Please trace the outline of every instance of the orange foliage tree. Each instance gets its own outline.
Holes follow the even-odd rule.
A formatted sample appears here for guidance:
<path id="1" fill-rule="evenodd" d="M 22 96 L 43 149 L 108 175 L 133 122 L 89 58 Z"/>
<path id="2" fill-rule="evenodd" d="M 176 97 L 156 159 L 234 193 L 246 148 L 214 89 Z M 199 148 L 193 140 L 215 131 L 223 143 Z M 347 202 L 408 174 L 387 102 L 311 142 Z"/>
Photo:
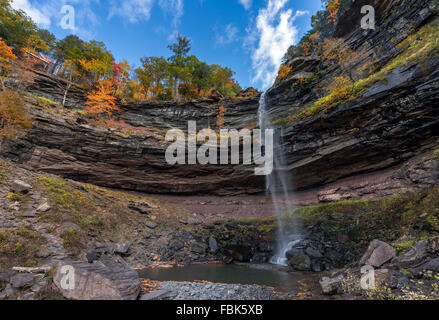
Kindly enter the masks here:
<path id="1" fill-rule="evenodd" d="M 115 90 L 111 79 L 106 79 L 99 82 L 95 89 L 90 92 L 87 97 L 86 107 L 84 109 L 87 113 L 93 115 L 97 116 L 105 114 L 109 117 L 113 112 L 118 110 L 116 103 L 116 99 L 114 96 L 114 92 Z"/>
<path id="2" fill-rule="evenodd" d="M 14 72 L 18 83 L 18 88 L 23 90 L 25 88 L 30 86 L 34 83 L 35 79 L 35 74 L 34 70 L 39 61 L 32 57 L 31 52 L 25 49 L 21 49 L 21 58 L 17 62 L 14 68 Z"/>
<path id="3" fill-rule="evenodd" d="M 217 121 L 216 124 L 218 129 L 220 130 L 224 128 L 225 123 L 225 119 L 224 117 L 227 110 L 224 106 L 221 105 L 219 108 L 219 112 L 217 117 Z"/>
<path id="4" fill-rule="evenodd" d="M 4 81 L 7 77 L 12 69 L 12 64 L 11 66 L 12 61 L 17 59 L 17 57 L 13 54 L 12 49 L 13 48 L 9 47 L 0 37 L 0 84 L 2 88 L 3 91 L 5 91 Z"/>
<path id="5" fill-rule="evenodd" d="M 341 37 L 335 39 L 325 39 L 321 45 L 320 50 L 322 55 L 326 60 L 330 60 L 335 61 L 341 70 L 343 74 L 347 75 L 352 83 L 355 81 L 353 76 L 354 72 L 358 72 L 372 69 L 373 65 L 375 62 L 374 60 L 364 56 L 367 54 L 364 50 L 360 51 L 355 51 L 350 48 Z M 361 64 L 358 68 L 354 68 L 354 65 L 359 63 L 361 59 Z"/>
<path id="6" fill-rule="evenodd" d="M 338 24 L 337 23 L 339 10 L 340 8 L 340 1 L 338 0 L 334 0 L 330 2 L 327 7 L 328 18 L 328 22 L 333 24 L 334 25 Z"/>
<path id="7" fill-rule="evenodd" d="M 278 72 L 278 76 L 277 78 L 278 80 L 282 80 L 286 78 L 290 73 L 292 71 L 292 67 L 286 65 L 282 65 L 279 70 Z"/>
<path id="8" fill-rule="evenodd" d="M 302 43 L 302 45 L 301 45 L 304 51 L 305 55 L 307 55 L 307 56 L 311 54 L 312 49 L 316 47 L 318 42 L 319 42 L 320 36 L 320 32 L 317 31 L 309 36 L 309 40 Z"/>
<path id="9" fill-rule="evenodd" d="M 18 94 L 9 90 L 7 90 L 0 93 L 0 142 L 5 137 L 10 137 L 16 134 L 19 129 L 25 129 L 31 127 L 31 120 L 27 115 L 24 109 L 21 107 L 24 103 Z"/>

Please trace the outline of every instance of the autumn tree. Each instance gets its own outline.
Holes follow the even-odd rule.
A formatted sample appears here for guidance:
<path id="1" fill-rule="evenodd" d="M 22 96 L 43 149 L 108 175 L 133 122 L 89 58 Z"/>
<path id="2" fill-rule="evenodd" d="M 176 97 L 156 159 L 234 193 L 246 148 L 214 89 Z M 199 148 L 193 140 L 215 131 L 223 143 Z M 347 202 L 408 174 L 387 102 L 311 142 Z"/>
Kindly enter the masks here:
<path id="1" fill-rule="evenodd" d="M 0 93 L 0 143 L 4 137 L 11 137 L 16 134 L 18 130 L 23 129 L 27 129 L 31 127 L 31 121 L 22 106 L 24 103 L 18 94 L 12 91 L 8 90 Z"/>
<path id="2" fill-rule="evenodd" d="M 17 82 L 18 89 L 22 90 L 30 86 L 34 83 L 35 78 L 35 74 L 34 69 L 35 71 L 38 61 L 31 55 L 29 53 L 26 49 L 21 49 L 21 58 L 17 60 L 13 67 L 14 71 L 14 75 Z"/>
<path id="3" fill-rule="evenodd" d="M 285 65 L 281 65 L 279 70 L 278 73 L 277 80 L 282 80 L 284 79 L 291 73 L 292 69 L 290 66 Z"/>
<path id="4" fill-rule="evenodd" d="M 0 37 L 0 83 L 3 91 L 5 91 L 5 88 L 4 81 L 8 76 L 10 72 L 12 69 L 12 61 L 17 59 L 17 57 L 13 54 L 12 49 L 13 48 L 9 47 Z"/>
<path id="5" fill-rule="evenodd" d="M 227 110 L 224 106 L 221 105 L 219 108 L 219 112 L 217 116 L 217 120 L 216 124 L 218 129 L 220 130 L 224 128 L 225 123 L 225 119 L 224 117 Z"/>
<path id="6" fill-rule="evenodd" d="M 344 39 L 340 38 L 333 39 L 325 39 L 322 43 L 319 49 L 322 55 L 326 60 L 335 62 L 343 74 L 348 76 L 348 77 L 351 82 L 355 82 L 354 75 L 357 72 L 367 70 L 371 70 L 374 64 L 374 60 L 366 56 L 366 52 L 363 50 L 359 51 L 355 51 L 350 48 L 349 44 L 345 43 Z M 361 65 L 357 68 L 355 68 L 355 65 L 360 63 L 361 59 Z"/>
<path id="7" fill-rule="evenodd" d="M 338 0 L 332 0 L 328 5 L 326 9 L 327 11 L 327 16 L 328 22 L 334 25 L 336 25 L 338 20 L 338 15 L 340 7 L 340 1 Z"/>
<path id="8" fill-rule="evenodd" d="M 42 32 L 27 14 L 22 10 L 16 10 L 12 8 L 10 0 L 0 0 L 0 38 L 16 51 L 13 51 L 17 54 L 21 49 L 26 48 L 38 52 L 47 52 L 50 48 L 42 36 L 47 36 L 47 33 Z"/>
<path id="9" fill-rule="evenodd" d="M 116 103 L 116 99 L 114 96 L 114 88 L 111 79 L 106 79 L 99 82 L 94 90 L 88 94 L 87 99 L 86 106 L 84 109 L 88 114 L 96 116 L 100 116 L 105 115 L 110 116 L 113 112 L 118 110 Z"/>
<path id="10" fill-rule="evenodd" d="M 76 61 L 74 61 L 79 72 L 80 73 L 85 76 L 89 84 L 92 85 L 98 82 L 103 79 L 110 77 L 113 67 L 112 63 L 114 59 L 110 51 L 107 50 L 103 42 L 93 41 L 85 42 L 81 58 Z"/>
<path id="11" fill-rule="evenodd" d="M 150 92 L 152 97 L 159 97 L 164 91 L 164 84 L 169 74 L 169 67 L 168 63 L 166 59 L 162 57 L 145 57 L 141 59 L 142 67 L 135 70 L 137 77 L 144 88 L 145 92 Z"/>

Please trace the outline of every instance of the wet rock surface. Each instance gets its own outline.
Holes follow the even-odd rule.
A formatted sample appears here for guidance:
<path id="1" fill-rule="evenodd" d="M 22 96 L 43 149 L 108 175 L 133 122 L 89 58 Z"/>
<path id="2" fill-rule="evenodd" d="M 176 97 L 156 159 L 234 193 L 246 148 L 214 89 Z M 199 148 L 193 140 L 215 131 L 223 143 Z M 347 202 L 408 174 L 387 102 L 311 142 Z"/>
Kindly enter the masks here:
<path id="1" fill-rule="evenodd" d="M 209 284 L 185 282 L 164 282 L 160 284 L 160 288 L 166 290 L 166 294 L 161 298 L 164 300 L 231 300 L 229 301 L 238 300 L 275 300 L 278 298 L 271 289 L 256 285 L 244 285 L 222 284 Z"/>

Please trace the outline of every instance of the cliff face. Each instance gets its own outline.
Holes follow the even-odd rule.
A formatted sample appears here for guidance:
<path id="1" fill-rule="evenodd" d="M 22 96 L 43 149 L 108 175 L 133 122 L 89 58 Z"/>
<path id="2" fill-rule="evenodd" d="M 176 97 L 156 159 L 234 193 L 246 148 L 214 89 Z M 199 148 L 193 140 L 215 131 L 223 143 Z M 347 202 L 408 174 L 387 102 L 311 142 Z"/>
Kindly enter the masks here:
<path id="1" fill-rule="evenodd" d="M 132 121 L 151 129 L 138 134 L 103 129 L 83 123 L 84 119 L 71 112 L 74 116 L 59 115 L 55 116 L 46 106 L 39 106 L 34 99 L 28 99 L 28 108 L 34 120 L 33 128 L 17 139 L 5 141 L 2 147 L 2 156 L 24 164 L 29 168 L 59 175 L 71 179 L 103 186 L 155 193 L 178 193 L 182 194 L 203 193 L 227 194 L 263 192 L 264 178 L 255 176 L 252 166 L 209 166 L 187 165 L 171 166 L 166 163 L 165 152 L 169 144 L 164 141 L 164 131 L 157 129 L 167 116 L 173 119 L 183 127 L 184 123 L 178 116 L 174 117 L 171 111 L 160 116 L 154 117 L 147 112 L 158 112 L 159 108 L 141 112 L 139 117 L 135 118 L 132 113 L 122 113 L 120 117 L 133 117 Z M 180 107 L 162 105 L 163 110 L 176 110 Z M 236 122 L 240 121 L 238 116 Z"/>
<path id="2" fill-rule="evenodd" d="M 288 164 L 286 169 L 293 178 L 295 189 L 310 190 L 309 203 L 330 201 L 348 198 L 375 197 L 417 190 L 437 183 L 438 171 L 437 161 L 422 161 L 431 156 L 432 151 L 439 148 L 439 112 L 437 106 L 439 95 L 439 57 L 434 55 L 425 60 L 401 65 L 388 72 L 383 79 L 372 84 L 354 99 L 308 118 L 284 122 L 280 130 Z M 185 129 L 189 120 L 197 120 L 199 128 L 215 127 L 219 107 L 224 106 L 227 110 L 225 115 L 226 127 L 241 128 L 257 124 L 258 97 L 221 101 L 206 99 L 183 104 L 156 103 L 122 106 L 118 118 L 135 127 L 148 128 L 148 134 L 124 134 L 94 127 L 77 118 L 67 119 L 54 117 L 46 110 L 36 107 L 34 102 L 28 101 L 30 111 L 35 119 L 33 128 L 18 139 L 7 141 L 3 144 L 1 154 L 31 168 L 98 185 L 149 192 L 189 194 L 193 193 L 230 194 L 263 192 L 265 188 L 264 178 L 255 176 L 252 166 L 168 166 L 165 161 L 166 143 L 162 140 L 166 130 L 174 127 Z M 343 37 L 350 48 L 363 51 L 363 59 L 374 59 L 379 71 L 403 53 L 398 45 L 416 30 L 435 21 L 439 10 L 439 4 L 433 1 L 421 0 L 415 2 L 378 0 L 371 3 L 377 7 L 377 29 L 366 31 L 359 28 L 361 1 L 355 1 L 341 17 L 338 28 L 332 31 L 334 36 Z M 317 56 L 295 58 L 288 62 L 294 72 L 286 79 L 278 83 L 267 92 L 267 103 L 272 120 L 282 119 L 301 110 L 327 94 L 322 85 L 341 73 L 339 68 Z M 34 95 L 43 96 L 58 102 L 62 99 L 64 85 L 42 74 L 31 91 Z M 84 99 L 77 87 L 68 94 L 68 107 L 76 108 L 82 104 Z"/>
<path id="3" fill-rule="evenodd" d="M 295 188 L 305 189 L 339 180 L 344 177 L 373 172 L 405 163 L 415 156 L 438 148 L 438 136 L 439 130 L 437 102 L 439 97 L 439 57 L 435 53 L 426 60 L 412 62 L 396 67 L 386 74 L 384 79 L 373 84 L 352 101 L 340 104 L 330 110 L 304 119 L 288 121 L 281 130 L 288 161 L 288 169 L 293 175 Z M 354 1 L 352 7 L 342 16 L 338 27 L 334 32 L 334 36 L 343 36 L 345 41 L 351 48 L 362 51 L 365 58 L 375 60 L 379 70 L 390 63 L 403 52 L 398 45 L 408 37 L 411 32 L 436 21 L 439 10 L 439 5 L 431 1 L 420 1 L 415 2 L 393 1 L 376 1 L 372 4 L 377 10 L 377 26 L 375 31 L 365 31 L 360 28 L 360 10 L 362 1 Z M 293 71 L 287 79 L 279 83 L 266 94 L 272 120 L 282 119 L 301 110 L 327 94 L 321 85 L 330 82 L 333 77 L 340 75 L 340 70 L 336 65 L 323 61 L 317 56 L 298 57 L 286 63 L 291 66 Z M 308 83 L 298 84 L 297 79 L 305 76 L 309 77 Z M 362 62 L 361 58 L 353 67 L 357 68 Z"/>

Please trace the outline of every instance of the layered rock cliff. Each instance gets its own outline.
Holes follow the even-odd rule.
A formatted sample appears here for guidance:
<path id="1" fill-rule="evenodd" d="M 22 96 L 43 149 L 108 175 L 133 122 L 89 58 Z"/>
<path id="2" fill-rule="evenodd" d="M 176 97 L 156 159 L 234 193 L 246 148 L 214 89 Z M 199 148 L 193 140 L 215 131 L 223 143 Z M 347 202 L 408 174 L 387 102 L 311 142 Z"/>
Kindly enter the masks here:
<path id="1" fill-rule="evenodd" d="M 350 198 L 373 197 L 413 191 L 437 183 L 437 161 L 424 162 L 439 145 L 439 118 L 436 106 L 439 96 L 439 57 L 435 55 L 393 68 L 379 81 L 374 82 L 356 97 L 310 117 L 290 120 L 290 116 L 305 109 L 327 94 L 323 85 L 342 72 L 337 66 L 315 55 L 304 57 L 297 57 L 287 63 L 294 70 L 287 79 L 279 82 L 267 92 L 267 102 L 271 117 L 278 125 L 288 165 L 283 170 L 292 175 L 294 189 L 305 191 L 310 190 L 309 203 Z M 164 134 L 169 127 L 185 129 L 189 120 L 196 120 L 199 128 L 215 127 L 219 107 L 224 106 L 227 110 L 225 115 L 226 127 L 233 128 L 254 127 L 258 121 L 257 113 L 259 96 L 221 101 L 209 99 L 179 104 L 171 103 L 155 103 L 121 106 L 117 117 L 133 127 L 144 129 L 142 133 L 129 133 L 97 128 L 78 115 L 68 118 L 56 117 L 45 108 L 38 107 L 34 100 L 28 99 L 28 107 L 34 119 L 33 128 L 17 139 L 5 141 L 1 154 L 31 168 L 103 186 L 158 193 L 192 194 L 196 193 L 231 194 L 263 192 L 265 188 L 264 177 L 254 176 L 253 166 L 208 166 L 192 165 L 170 166 L 166 164 Z M 439 5 L 433 1 L 421 0 L 414 2 L 389 1 L 372 1 L 377 9 L 377 30 L 364 30 L 360 28 L 360 8 L 363 1 L 354 1 L 341 17 L 337 28 L 331 31 L 333 37 L 343 37 L 347 46 L 363 52 L 363 57 L 356 64 L 373 59 L 378 73 L 404 53 L 399 45 L 423 27 L 437 23 Z M 66 83 L 40 73 L 35 85 L 29 92 L 61 103 Z M 69 90 L 67 108 L 78 108 L 84 101 L 79 88 Z M 52 106 L 52 111 L 60 107 Z"/>

